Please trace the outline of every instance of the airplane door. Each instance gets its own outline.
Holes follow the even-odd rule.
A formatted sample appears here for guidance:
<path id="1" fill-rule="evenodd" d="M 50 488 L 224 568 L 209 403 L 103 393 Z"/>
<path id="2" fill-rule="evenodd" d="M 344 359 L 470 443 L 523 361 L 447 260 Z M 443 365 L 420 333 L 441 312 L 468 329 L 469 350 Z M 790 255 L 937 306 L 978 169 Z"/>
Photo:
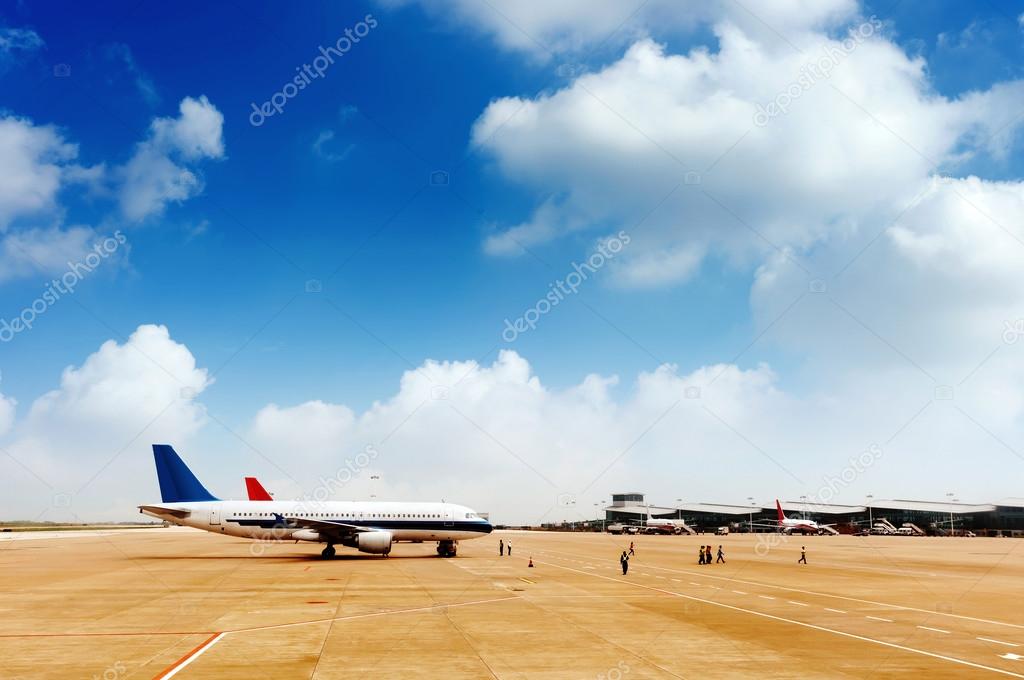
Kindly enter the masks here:
<path id="1" fill-rule="evenodd" d="M 452 510 L 446 507 L 443 514 L 444 518 L 444 527 L 450 527 L 454 526 Z"/>
<path id="2" fill-rule="evenodd" d="M 210 525 L 220 525 L 220 511 L 216 509 L 212 509 L 210 512 L 210 522 L 209 520 Z"/>

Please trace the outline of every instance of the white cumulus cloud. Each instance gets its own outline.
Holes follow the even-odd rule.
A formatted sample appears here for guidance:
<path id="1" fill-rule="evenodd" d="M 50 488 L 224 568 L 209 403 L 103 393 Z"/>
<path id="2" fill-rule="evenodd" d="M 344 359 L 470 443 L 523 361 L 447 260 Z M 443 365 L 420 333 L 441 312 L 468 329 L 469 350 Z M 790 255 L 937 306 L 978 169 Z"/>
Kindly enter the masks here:
<path id="1" fill-rule="evenodd" d="M 1010 112 L 1024 105 L 1024 83 L 1013 82 L 951 100 L 932 93 L 923 64 L 876 35 L 863 41 L 831 71 L 831 76 L 789 101 L 788 112 L 758 126 L 754 113 L 788 89 L 809 62 L 808 55 L 767 50 L 730 24 L 719 25 L 720 51 L 695 50 L 687 55 L 667 54 L 662 46 L 646 39 L 633 45 L 621 60 L 558 91 L 533 98 L 506 97 L 490 103 L 473 128 L 473 142 L 489 152 L 510 181 L 559 197 L 546 200 L 526 222 L 500 230 L 484 243 L 489 253 L 520 253 L 513 245 L 532 246 L 581 229 L 637 229 L 629 251 L 615 263 L 621 282 L 633 285 L 659 285 L 687 278 L 703 255 L 714 253 L 749 267 L 779 248 L 806 249 L 824 239 L 891 220 L 937 169 L 981 150 L 998 153 L 1011 141 Z M 814 55 L 842 48 L 841 42 L 820 36 Z"/>
<path id="2" fill-rule="evenodd" d="M 119 198 L 122 212 L 129 219 L 138 221 L 162 212 L 168 203 L 183 201 L 201 192 L 203 185 L 201 178 L 189 164 L 205 159 L 223 158 L 224 150 L 222 135 L 223 115 L 204 95 L 197 99 L 186 96 L 180 103 L 178 118 L 156 118 L 151 125 L 149 137 L 137 145 L 134 155 L 125 165 L 116 170 L 120 181 Z"/>
<path id="3" fill-rule="evenodd" d="M 195 165 L 205 159 L 218 159 L 224 157 L 223 114 L 204 96 L 197 98 L 186 97 L 181 101 L 177 118 L 154 118 L 147 138 L 137 145 L 131 158 L 123 165 L 109 169 L 105 162 L 89 166 L 78 164 L 79 149 L 77 144 L 67 141 L 63 132 L 54 126 L 37 124 L 28 119 L 10 115 L 0 115 L 0 156 L 4 161 L 4 172 L 0 174 L 0 281 L 41 273 L 51 275 L 59 272 L 86 254 L 99 236 L 87 225 L 64 226 L 65 210 L 59 195 L 75 187 L 101 199 L 116 194 L 123 215 L 134 222 L 162 212 L 168 203 L 183 201 L 199 193 L 204 185 Z"/>
<path id="4" fill-rule="evenodd" d="M 0 74 L 4 71 L 19 57 L 25 54 L 31 53 L 43 48 L 45 44 L 41 37 L 34 30 L 26 28 L 0 26 Z"/>
<path id="5" fill-rule="evenodd" d="M 290 406 L 269 403 L 239 427 L 209 417 L 199 398 L 210 383 L 209 373 L 161 326 L 141 326 L 126 343 L 107 342 L 79 366 L 66 368 L 58 388 L 35 400 L 0 443 L 17 463 L 10 466 L 11 490 L 0 501 L 5 514 L 129 518 L 135 505 L 158 498 L 149 444 L 171 442 L 212 492 L 226 499 L 243 495 L 241 476 L 255 473 L 279 499 L 308 496 L 342 499 L 447 499 L 490 512 L 496 522 L 523 523 L 592 517 L 611 492 L 643 489 L 656 504 L 684 499 L 735 503 L 752 494 L 762 502 L 805 494 L 823 501 L 859 502 L 865 493 L 938 498 L 955 478 L 962 497 L 988 500 L 1012 494 L 1012 475 L 992 476 L 991 469 L 1010 469 L 1021 462 L 1005 444 L 1019 440 L 1021 402 L 1000 372 L 981 371 L 949 401 L 934 399 L 934 385 L 901 363 L 856 381 L 821 382 L 801 397 L 784 388 L 779 374 L 765 363 L 746 369 L 726 362 L 685 371 L 667 363 L 624 382 L 616 376 L 586 375 L 575 384 L 556 389 L 546 384 L 523 356 L 507 349 L 489 366 L 470 361 L 428 361 L 402 375 L 393 392 L 359 413 L 347 405 L 313 399 Z M 873 447 L 881 453 L 872 466 L 838 483 L 850 460 Z M 10 422 L 14 404 L 8 397 L 0 406 L 0 425 Z M 70 510 L 52 506 L 51 494 L 69 493 Z"/>
<path id="6" fill-rule="evenodd" d="M 2 504 L 5 516 L 21 513 L 61 513 L 66 509 L 51 506 L 53 494 L 82 495 L 67 511 L 82 514 L 114 512 L 121 517 L 128 517 L 138 494 L 137 484 L 143 483 L 142 470 L 152 475 L 152 463 L 136 454 L 154 442 L 187 442 L 206 422 L 205 408 L 195 399 L 212 381 L 206 369 L 199 368 L 188 348 L 172 339 L 166 326 L 142 325 L 123 344 L 110 339 L 78 366 L 70 366 L 61 373 L 59 386 L 32 401 L 24 416 L 13 424 L 4 440 L 4 448 L 14 461 L 7 472 L 20 483 L 6 491 Z"/>
<path id="7" fill-rule="evenodd" d="M 76 158 L 78 153 L 77 146 L 66 141 L 58 130 L 52 126 L 37 126 L 27 119 L 8 115 L 0 118 L 0 155 L 4 160 L 4 171 L 0 175 L 0 231 L 4 230 L 16 218 L 28 215 L 51 212 L 55 209 L 57 195 L 62 183 L 62 175 Z"/>
<path id="8" fill-rule="evenodd" d="M 49 274 L 55 274 L 68 268 L 68 263 L 78 261 L 89 251 L 97 236 L 92 228 L 81 226 L 74 226 L 66 229 L 56 227 L 22 230 L 10 233 L 0 238 L 0 282 L 10 279 L 28 276 L 38 272 Z"/>
<path id="9" fill-rule="evenodd" d="M 745 0 L 742 4 L 728 0 L 632 0 L 625 2 L 614 0 L 563 0 L 559 2 L 540 0 L 446 0 L 439 2 L 404 0 L 379 0 L 384 6 L 394 8 L 418 3 L 429 14 L 458 28 L 468 27 L 492 38 L 501 48 L 528 53 L 543 60 L 555 55 L 575 53 L 646 34 L 652 30 L 668 34 L 686 32 L 704 24 L 728 20 L 777 43 L 781 42 L 775 32 L 775 27 L 785 27 L 786 31 L 798 32 L 827 27 L 851 16 L 858 10 L 856 0 Z"/>

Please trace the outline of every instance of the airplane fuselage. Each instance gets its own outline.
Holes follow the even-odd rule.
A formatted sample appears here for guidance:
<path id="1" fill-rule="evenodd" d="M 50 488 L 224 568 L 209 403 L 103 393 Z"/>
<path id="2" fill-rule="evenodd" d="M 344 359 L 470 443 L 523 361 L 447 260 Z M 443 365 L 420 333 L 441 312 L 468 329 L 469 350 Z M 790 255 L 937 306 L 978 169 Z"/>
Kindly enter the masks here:
<path id="1" fill-rule="evenodd" d="M 808 533 L 818 533 L 821 529 L 817 523 L 813 521 L 805 520 L 785 519 L 781 521 L 780 525 L 784 532 L 790 533 L 794 531 Z"/>
<path id="2" fill-rule="evenodd" d="M 315 529 L 295 526 L 288 519 L 295 518 L 338 523 L 391 533 L 394 541 L 456 541 L 481 537 L 491 532 L 492 526 L 468 507 L 446 503 L 416 502 L 303 501 L 222 501 L 218 500 L 152 504 L 141 509 L 145 514 L 179 525 L 192 527 L 220 534 L 259 540 L 296 540 L 326 542 Z"/>
<path id="3" fill-rule="evenodd" d="M 646 527 L 648 531 L 657 531 L 669 534 L 679 533 L 683 523 L 682 521 L 662 520 L 655 520 L 651 519 L 646 522 Z"/>

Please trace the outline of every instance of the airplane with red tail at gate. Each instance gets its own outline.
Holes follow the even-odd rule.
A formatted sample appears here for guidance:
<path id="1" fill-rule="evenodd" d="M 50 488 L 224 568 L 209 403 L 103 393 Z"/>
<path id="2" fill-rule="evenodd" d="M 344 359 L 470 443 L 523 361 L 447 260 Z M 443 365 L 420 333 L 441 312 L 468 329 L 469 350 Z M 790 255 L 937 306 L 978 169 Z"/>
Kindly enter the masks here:
<path id="1" fill-rule="evenodd" d="M 836 526 L 833 524 L 821 524 L 815 521 L 801 518 L 787 518 L 780 502 L 777 498 L 776 500 L 777 518 L 776 522 L 755 522 L 750 526 L 754 527 L 775 529 L 786 534 L 795 533 L 793 532 L 808 534 L 837 533 L 829 528 Z"/>

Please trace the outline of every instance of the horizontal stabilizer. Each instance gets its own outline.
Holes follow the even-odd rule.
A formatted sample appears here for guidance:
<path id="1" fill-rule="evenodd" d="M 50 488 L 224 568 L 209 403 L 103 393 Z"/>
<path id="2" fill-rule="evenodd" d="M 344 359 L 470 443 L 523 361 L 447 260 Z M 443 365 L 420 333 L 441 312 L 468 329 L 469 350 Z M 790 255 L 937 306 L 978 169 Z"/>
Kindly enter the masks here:
<path id="1" fill-rule="evenodd" d="M 161 506 L 151 505 L 141 505 L 143 506 L 138 506 L 140 511 L 146 512 L 152 514 L 170 515 L 171 516 L 182 519 L 188 517 L 191 513 L 191 511 L 177 508 L 166 508 Z"/>

